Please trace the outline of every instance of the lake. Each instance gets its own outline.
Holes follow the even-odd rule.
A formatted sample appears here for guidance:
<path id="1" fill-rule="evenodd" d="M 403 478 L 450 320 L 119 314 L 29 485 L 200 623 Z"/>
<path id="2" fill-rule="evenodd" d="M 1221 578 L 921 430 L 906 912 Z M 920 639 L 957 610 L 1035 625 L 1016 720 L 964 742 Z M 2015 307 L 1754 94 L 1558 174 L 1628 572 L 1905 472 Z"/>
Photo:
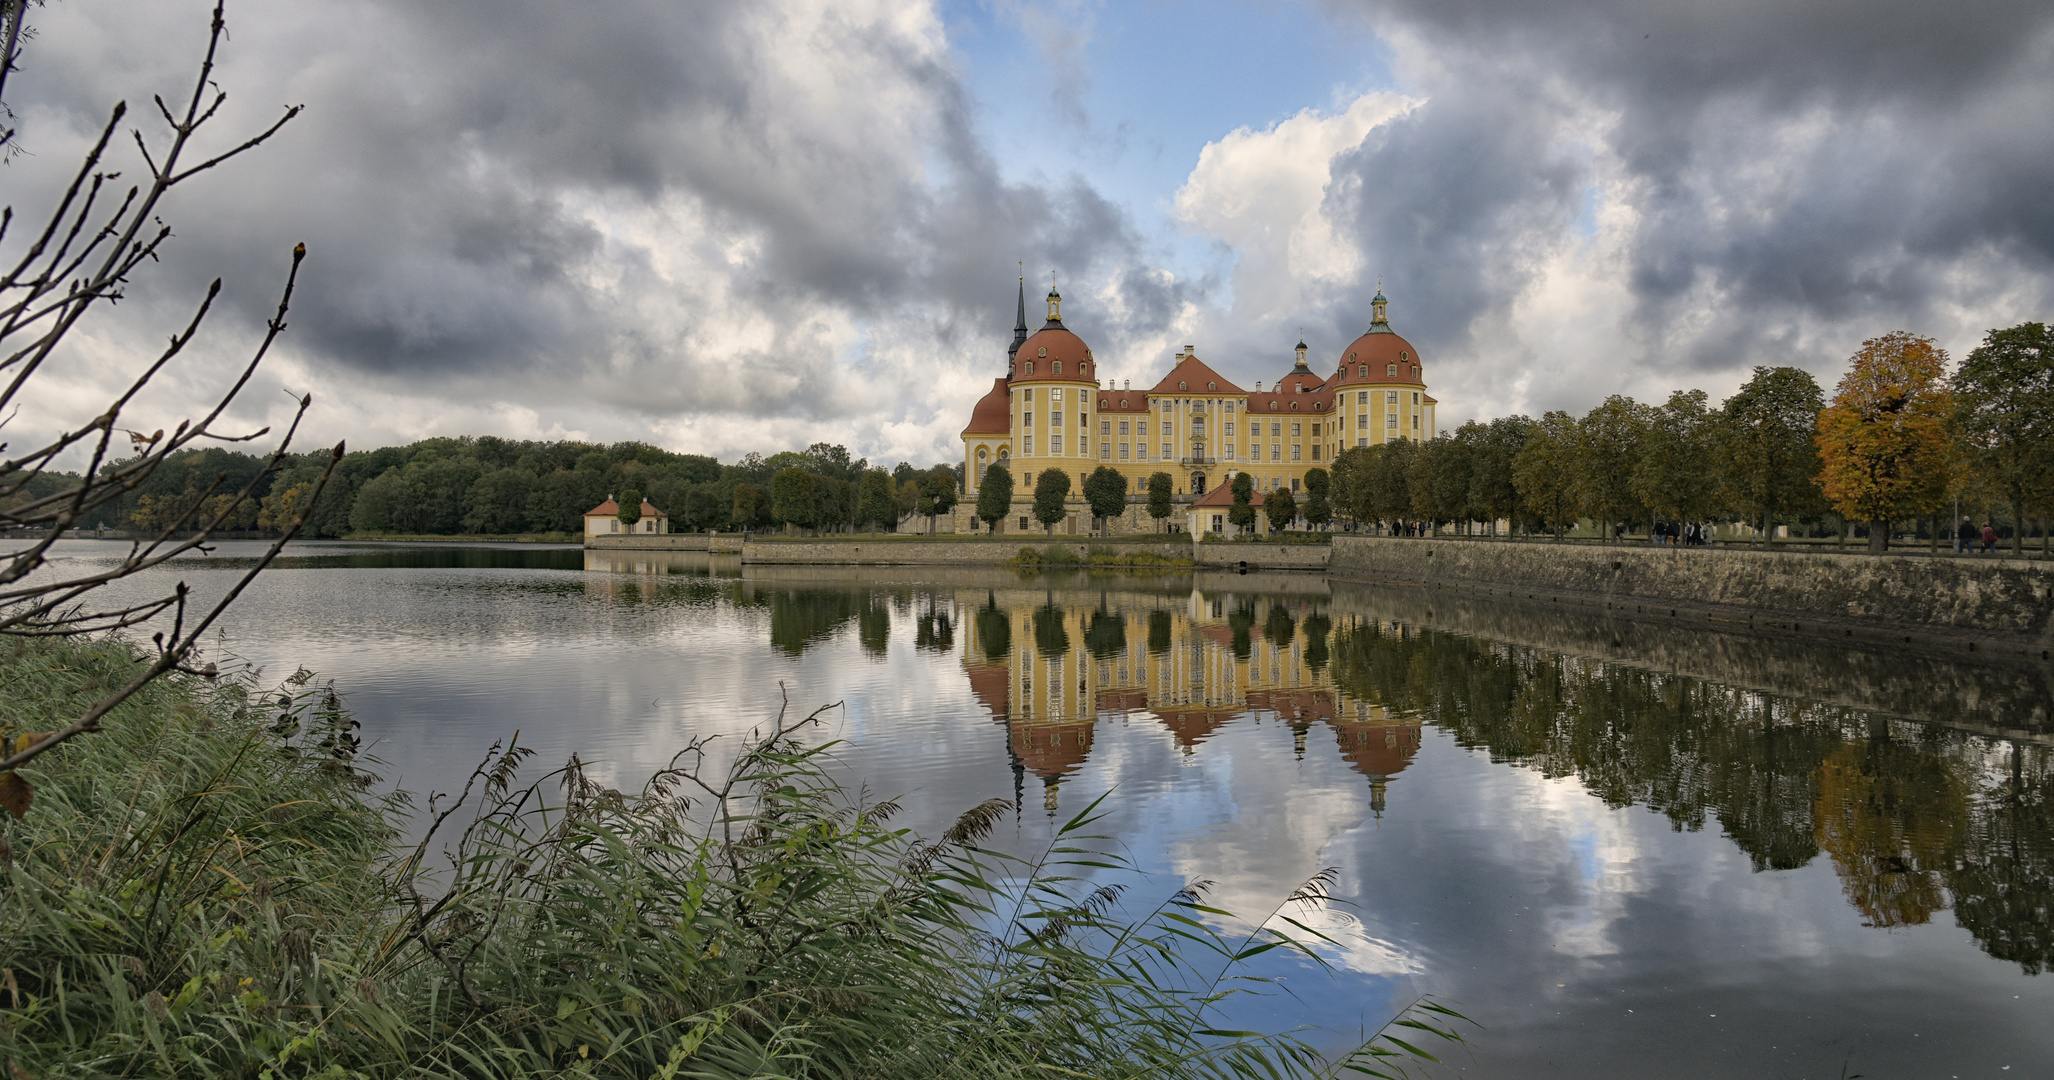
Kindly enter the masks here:
<path id="1" fill-rule="evenodd" d="M 1321 919 L 1331 971 L 1280 959 L 1261 968 L 1289 992 L 1243 1004 L 1237 1022 L 1322 1028 L 1315 1041 L 1336 1047 L 1426 993 L 1477 1021 L 1443 1072 L 1489 1077 L 2018 1077 L 2054 1072 L 2054 833 L 2054 692 L 2046 666 L 1984 666 L 1767 639 L 1423 590 L 1330 582 L 1314 575 L 1032 573 L 993 568 L 744 568 L 732 557 L 525 546 L 298 543 L 229 612 L 209 657 L 243 657 L 277 680 L 304 666 L 344 695 L 387 779 L 414 792 L 454 788 L 488 745 L 515 733 L 549 765 L 577 752 L 606 783 L 629 788 L 699 735 L 739 738 L 788 707 L 821 716 L 846 777 L 880 796 L 903 796 L 906 824 L 931 835 L 984 798 L 1007 797 L 1018 808 L 994 842 L 1026 854 L 1046 844 L 1056 824 L 1108 792 L 1101 826 L 1148 875 L 1130 895 L 1152 904 L 1192 879 L 1211 879 L 1216 903 L 1258 921 L 1302 880 L 1332 865 L 1342 905 Z M 203 601 L 220 594 L 263 545 L 230 543 L 116 587 L 136 598 L 183 578 Z M 79 539 L 54 549 L 73 568 L 112 560 L 126 545 Z"/>

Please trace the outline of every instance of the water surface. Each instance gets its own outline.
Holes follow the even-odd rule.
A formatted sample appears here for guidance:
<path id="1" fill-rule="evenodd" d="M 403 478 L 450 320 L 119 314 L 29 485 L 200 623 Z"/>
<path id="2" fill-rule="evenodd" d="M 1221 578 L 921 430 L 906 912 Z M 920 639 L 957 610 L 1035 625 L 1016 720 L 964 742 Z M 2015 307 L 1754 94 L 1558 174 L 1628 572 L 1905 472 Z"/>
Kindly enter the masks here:
<path id="1" fill-rule="evenodd" d="M 2054 954 L 2054 770 L 2045 667 L 1959 665 L 1910 653 L 1877 654 L 1292 575 L 1021 573 L 1001 569 L 747 568 L 720 557 L 513 546 L 299 544 L 231 610 L 213 647 L 284 675 L 303 665 L 341 690 L 393 781 L 416 791 L 455 787 L 486 745 L 516 732 L 548 763 L 578 752 L 613 784 L 631 786 L 697 735 L 739 736 L 789 706 L 821 714 L 849 778 L 882 795 L 903 795 L 911 824 L 929 834 L 994 794 L 1019 805 L 999 842 L 1022 853 L 1039 849 L 1057 821 L 1109 790 L 1104 827 L 1151 876 L 1135 894 L 1156 900 L 1190 879 L 1212 879 L 1221 905 L 1257 918 L 1319 867 L 1339 867 L 1342 908 L 1325 920 L 1334 972 L 1277 962 L 1291 994 L 1244 1007 L 1249 1023 L 1318 1025 L 1331 1046 L 1425 992 L 1453 1002 L 1481 1024 L 1445 1072 L 1479 1076 L 2011 1077 L 2054 1073 L 2054 989 L 2041 973 Z M 202 599 L 221 593 L 262 546 L 230 544 L 176 568 Z M 67 540 L 57 553 L 75 567 L 113 558 L 111 543 Z M 120 585 L 130 596 L 169 588 L 169 569 Z"/>

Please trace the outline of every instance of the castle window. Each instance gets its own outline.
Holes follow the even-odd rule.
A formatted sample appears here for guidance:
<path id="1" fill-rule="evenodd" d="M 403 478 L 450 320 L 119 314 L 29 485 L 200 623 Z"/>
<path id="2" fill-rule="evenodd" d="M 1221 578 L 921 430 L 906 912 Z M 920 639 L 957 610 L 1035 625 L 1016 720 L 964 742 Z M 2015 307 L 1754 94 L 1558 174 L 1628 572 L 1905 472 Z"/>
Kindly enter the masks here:
<path id="1" fill-rule="evenodd" d="M 1269 407 L 1271 411 L 1276 411 L 1279 407 L 1278 402 L 1272 399 L 1269 403 Z"/>
<path id="2" fill-rule="evenodd" d="M 1282 427 L 1281 422 L 1272 422 L 1270 426 L 1270 433 L 1273 438 L 1281 437 Z"/>
<path id="3" fill-rule="evenodd" d="M 1119 407 L 1123 409 L 1127 408 L 1127 399 L 1120 399 L 1120 405 Z"/>
<path id="4" fill-rule="evenodd" d="M 1100 445 L 1100 457 L 1103 459 L 1110 459 L 1110 443 L 1102 441 Z"/>
<path id="5" fill-rule="evenodd" d="M 1062 414 L 1059 410 L 1051 413 L 1051 426 L 1055 428 L 1059 428 L 1063 425 Z"/>
<path id="6" fill-rule="evenodd" d="M 1364 379 L 1368 378 L 1368 365 L 1364 364 L 1359 366 L 1359 377 Z"/>
<path id="7" fill-rule="evenodd" d="M 1167 461 L 1173 457 L 1172 445 L 1168 443 L 1162 443 L 1160 458 Z"/>
<path id="8" fill-rule="evenodd" d="M 1352 351 L 1349 355 L 1349 360 L 1352 362 L 1358 359 L 1358 354 Z"/>
<path id="9" fill-rule="evenodd" d="M 1397 373 L 1397 368 L 1395 364 L 1387 365 L 1387 377 L 1396 377 Z"/>
<path id="10" fill-rule="evenodd" d="M 1110 422 L 1101 420 L 1101 435 L 1107 435 L 1111 433 Z"/>
<path id="11" fill-rule="evenodd" d="M 1022 423 L 1023 427 L 1031 427 L 1033 424 L 1033 411 L 1024 411 Z"/>
<path id="12" fill-rule="evenodd" d="M 1208 382 L 1208 390 L 1216 390 L 1217 388 L 1216 383 L 1212 382 Z"/>
<path id="13" fill-rule="evenodd" d="M 1416 380 L 1420 374 L 1420 367 L 1416 364 L 1412 366 L 1412 375 Z"/>
<path id="14" fill-rule="evenodd" d="M 1148 423 L 1145 419 L 1137 422 L 1136 429 L 1136 434 L 1144 436 L 1148 435 Z"/>
<path id="15" fill-rule="evenodd" d="M 1119 460 L 1125 460 L 1129 459 L 1130 453 L 1130 444 L 1123 442 L 1119 445 Z"/>
<path id="16" fill-rule="evenodd" d="M 1180 381 L 1178 385 L 1179 390 L 1182 391 L 1187 389 L 1187 383 Z"/>
<path id="17" fill-rule="evenodd" d="M 1298 402 L 1292 402 L 1290 407 L 1295 412 L 1298 408 Z"/>
<path id="18" fill-rule="evenodd" d="M 1052 374 L 1061 374 L 1061 361 L 1052 361 L 1051 368 Z"/>
<path id="19" fill-rule="evenodd" d="M 1062 434 L 1053 434 L 1051 437 L 1051 448 L 1050 453 L 1053 455 L 1061 455 L 1063 452 Z"/>
<path id="20" fill-rule="evenodd" d="M 1401 351 L 1399 358 L 1401 362 L 1409 360 L 1409 355 L 1407 352 Z"/>
<path id="21" fill-rule="evenodd" d="M 1121 421 L 1119 424 L 1119 434 L 1124 436 L 1130 433 L 1130 421 Z"/>
<path id="22" fill-rule="evenodd" d="M 1396 414 L 1387 414 L 1386 419 L 1386 429 L 1395 429 L 1397 426 L 1397 418 Z"/>
<path id="23" fill-rule="evenodd" d="M 1057 387 L 1052 389 L 1051 394 L 1051 400 L 1055 402 L 1061 402 L 1063 399 L 1063 388 Z"/>
<path id="24" fill-rule="evenodd" d="M 1398 393 L 1394 391 L 1386 391 L 1386 404 L 1395 406 L 1398 402 Z"/>
<path id="25" fill-rule="evenodd" d="M 1367 406 L 1369 403 L 1369 394 L 1366 392 L 1359 392 L 1358 397 L 1358 404 L 1362 406 Z"/>
<path id="26" fill-rule="evenodd" d="M 1368 421 L 1369 417 L 1367 413 L 1358 414 L 1358 429 L 1366 429 L 1368 426 Z"/>
<path id="27" fill-rule="evenodd" d="M 1029 376 L 1033 375 L 1034 371 L 1034 362 L 1030 360 L 1025 363 L 1024 375 Z"/>
<path id="28" fill-rule="evenodd" d="M 1038 354 L 1039 356 L 1045 358 L 1047 355 L 1047 347 L 1040 347 Z"/>
<path id="29" fill-rule="evenodd" d="M 1272 443 L 1270 454 L 1270 461 L 1275 462 L 1281 460 L 1281 449 L 1280 445 L 1276 443 Z"/>
<path id="30" fill-rule="evenodd" d="M 1295 438 L 1301 437 L 1303 432 L 1303 424 L 1295 422 L 1292 425 L 1292 436 Z"/>

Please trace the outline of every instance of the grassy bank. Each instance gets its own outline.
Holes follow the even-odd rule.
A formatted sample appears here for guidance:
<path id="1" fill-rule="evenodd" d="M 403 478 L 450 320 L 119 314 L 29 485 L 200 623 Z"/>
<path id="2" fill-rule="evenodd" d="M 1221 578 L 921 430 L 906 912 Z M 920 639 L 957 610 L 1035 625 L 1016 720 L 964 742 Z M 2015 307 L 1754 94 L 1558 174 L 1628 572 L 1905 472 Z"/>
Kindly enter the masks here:
<path id="1" fill-rule="evenodd" d="M 418 848 L 394 849 L 396 804 L 375 798 L 339 702 L 302 676 L 272 689 L 245 678 L 159 680 L 114 712 L 105 731 L 76 740 L 22 770 L 37 794 L 24 820 L 4 819 L 4 900 L 0 909 L 0 1075 L 321 1077 L 502 1076 L 740 1077 L 1297 1076 L 1395 1072 L 1404 1051 L 1383 1035 L 1341 1063 L 1322 1060 L 1295 1038 L 1214 1031 L 1228 978 L 1255 954 L 1303 946 L 1268 931 L 1229 941 L 1199 888 L 1180 890 L 1136 924 L 1115 920 L 1118 888 L 1079 883 L 1113 860 L 1088 811 L 1069 822 L 1044 858 L 1029 864 L 981 849 L 978 839 L 1011 809 L 998 799 L 972 809 L 938 840 L 891 827 L 892 803 L 861 804 L 827 779 L 817 756 L 782 721 L 723 773 L 706 773 L 692 747 L 638 793 L 606 790 L 572 763 L 525 783 L 521 747 L 493 748 L 460 796 L 423 807 L 434 826 Z M 126 649 L 105 644 L 22 645 L 0 652 L 0 726 L 41 731 L 134 669 Z M 1443 1018 L 1427 1005 L 1400 1022 L 1437 1028 Z M 1290 902 L 1319 903 L 1326 879 L 1317 877 Z"/>
<path id="2" fill-rule="evenodd" d="M 1018 566 L 1103 566 L 1159 568 L 1189 568 L 1196 564 L 1190 557 L 1166 556 L 1150 551 L 1120 551 L 1094 542 L 1082 555 L 1066 545 L 1053 544 L 1040 548 L 1023 545 L 1008 563 Z"/>

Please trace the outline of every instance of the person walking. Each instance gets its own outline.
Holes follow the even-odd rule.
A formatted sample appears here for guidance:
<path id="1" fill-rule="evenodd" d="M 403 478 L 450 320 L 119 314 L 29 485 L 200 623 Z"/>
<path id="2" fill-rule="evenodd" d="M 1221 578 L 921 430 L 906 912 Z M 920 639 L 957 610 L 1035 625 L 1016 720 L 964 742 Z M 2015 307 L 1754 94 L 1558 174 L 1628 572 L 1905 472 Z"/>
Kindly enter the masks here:
<path id="1" fill-rule="evenodd" d="M 1981 531 L 1982 545 L 1982 554 L 1989 554 L 1995 551 L 1998 535 L 1993 522 L 1986 522 Z"/>
<path id="2" fill-rule="evenodd" d="M 1954 549 L 1957 554 L 1968 553 L 1978 538 L 1979 534 L 1969 518 L 1963 517 L 1959 524 Z"/>

